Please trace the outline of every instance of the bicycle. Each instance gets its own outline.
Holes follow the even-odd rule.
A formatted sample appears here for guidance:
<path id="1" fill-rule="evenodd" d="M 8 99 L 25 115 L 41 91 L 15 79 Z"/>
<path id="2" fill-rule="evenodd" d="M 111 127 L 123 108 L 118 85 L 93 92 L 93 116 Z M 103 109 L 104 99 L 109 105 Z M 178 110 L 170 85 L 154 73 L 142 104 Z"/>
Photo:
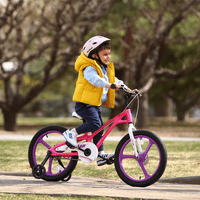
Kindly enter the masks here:
<path id="1" fill-rule="evenodd" d="M 66 181 L 70 181 L 71 175 L 77 164 L 78 160 L 89 163 L 94 161 L 98 156 L 98 149 L 109 134 L 116 125 L 122 123 L 129 123 L 128 132 L 119 142 L 116 148 L 114 158 L 108 159 L 106 161 L 108 165 L 114 163 L 116 171 L 120 178 L 128 185 L 138 187 L 146 187 L 156 182 L 161 177 L 165 170 L 167 162 L 167 151 L 162 141 L 155 133 L 145 130 L 136 130 L 135 125 L 139 109 L 139 100 L 140 94 L 137 92 L 128 92 L 124 87 L 120 88 L 126 93 L 125 98 L 126 106 L 124 110 L 106 123 L 100 128 L 93 133 L 86 133 L 77 137 L 78 144 L 78 148 L 71 148 L 66 145 L 66 141 L 62 135 L 62 133 L 68 129 L 61 126 L 53 125 L 43 128 L 36 133 L 32 139 L 29 146 L 28 155 L 29 162 L 32 169 L 32 173 L 35 178 L 50 181 L 57 181 L 61 180 Z M 108 128 L 100 140 L 96 145 L 92 142 L 93 137 L 104 128 Z M 134 124 L 133 122 L 130 105 L 137 98 L 137 109 Z M 81 118 L 75 113 L 75 117 Z M 57 134 L 61 137 L 56 137 Z M 44 153 L 46 154 L 44 159 Z"/>

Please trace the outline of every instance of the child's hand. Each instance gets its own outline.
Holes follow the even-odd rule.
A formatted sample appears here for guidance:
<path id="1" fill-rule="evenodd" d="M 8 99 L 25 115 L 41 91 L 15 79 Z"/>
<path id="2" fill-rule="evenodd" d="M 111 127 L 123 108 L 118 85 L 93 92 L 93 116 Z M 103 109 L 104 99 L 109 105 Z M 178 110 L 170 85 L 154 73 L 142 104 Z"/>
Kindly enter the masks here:
<path id="1" fill-rule="evenodd" d="M 127 88 L 128 91 L 132 93 L 139 93 L 140 95 L 140 91 L 138 89 L 134 89 L 132 90 L 129 88 Z"/>
<path id="2" fill-rule="evenodd" d="M 121 89 L 121 84 L 116 83 L 110 84 L 110 83 L 106 85 L 106 89 L 107 88 L 115 89 L 117 91 L 120 87 Z"/>
<path id="3" fill-rule="evenodd" d="M 121 84 L 115 83 L 116 89 L 114 90 L 118 91 L 121 87 Z"/>
<path id="4" fill-rule="evenodd" d="M 137 89 L 135 89 L 131 91 L 141 94 L 139 93 L 141 92 Z"/>
<path id="5" fill-rule="evenodd" d="M 117 91 L 120 89 L 122 85 L 117 83 L 112 83 L 114 84 L 109 84 L 108 88 L 115 89 Z M 108 84 L 107 83 L 107 85 L 108 85 Z"/>

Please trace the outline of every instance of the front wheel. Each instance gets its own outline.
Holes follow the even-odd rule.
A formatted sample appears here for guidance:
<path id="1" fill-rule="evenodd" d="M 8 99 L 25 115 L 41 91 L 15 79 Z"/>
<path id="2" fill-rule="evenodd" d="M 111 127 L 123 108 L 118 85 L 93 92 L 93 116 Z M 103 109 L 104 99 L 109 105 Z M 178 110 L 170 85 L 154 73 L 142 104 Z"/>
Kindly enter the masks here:
<path id="1" fill-rule="evenodd" d="M 167 162 L 167 152 L 165 147 L 163 143 L 160 138 L 153 133 L 149 131 L 143 130 L 139 130 L 133 132 L 139 154 L 139 158 L 136 158 L 132 144 L 130 138 L 128 134 L 122 138 L 117 147 L 115 153 L 115 168 L 119 176 L 123 181 L 129 185 L 139 187 L 145 187 L 150 185 L 154 183 L 161 177 L 165 170 Z M 142 152 L 139 151 L 138 145 L 142 147 Z"/>

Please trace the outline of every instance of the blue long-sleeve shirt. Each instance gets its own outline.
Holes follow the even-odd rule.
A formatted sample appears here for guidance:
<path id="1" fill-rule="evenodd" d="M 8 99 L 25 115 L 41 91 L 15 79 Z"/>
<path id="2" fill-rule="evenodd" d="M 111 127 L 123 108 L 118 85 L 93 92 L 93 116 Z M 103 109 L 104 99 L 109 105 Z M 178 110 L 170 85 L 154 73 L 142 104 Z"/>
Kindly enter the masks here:
<path id="1" fill-rule="evenodd" d="M 106 88 L 106 86 L 109 82 L 107 74 L 107 67 L 106 67 L 102 65 L 103 78 L 99 76 L 96 70 L 97 69 L 95 69 L 91 66 L 86 67 L 84 70 L 84 78 L 88 81 L 93 85 L 100 88 L 103 88 L 103 93 L 101 103 L 102 104 L 105 100 L 106 102 L 108 90 L 110 88 Z M 116 76 L 115 78 L 115 83 L 123 84 L 124 86 L 124 82 L 121 80 L 119 80 Z"/>

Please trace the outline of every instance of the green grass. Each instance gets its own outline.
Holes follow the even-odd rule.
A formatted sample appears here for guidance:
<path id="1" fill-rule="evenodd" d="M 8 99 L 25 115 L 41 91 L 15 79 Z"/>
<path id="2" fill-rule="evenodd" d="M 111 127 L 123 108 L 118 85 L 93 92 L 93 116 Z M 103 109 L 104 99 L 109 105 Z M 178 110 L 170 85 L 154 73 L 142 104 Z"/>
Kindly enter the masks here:
<path id="1" fill-rule="evenodd" d="M 168 142 L 164 142 L 168 153 L 168 162 L 167 167 L 164 174 L 162 178 L 176 177 L 191 176 L 199 176 L 200 164 L 200 157 L 199 153 L 200 149 L 200 142 L 171 142 L 166 141 Z M 1 154 L 0 161 L 0 171 L 9 171 L 30 172 L 28 160 L 28 153 L 29 141 L 0 141 L 0 150 Z M 73 173 L 74 176 L 78 176 L 87 177 L 110 179 L 115 180 L 120 180 L 115 170 L 114 165 L 107 165 L 100 167 L 96 166 L 96 161 L 92 163 L 84 163 L 80 161 L 77 166 Z M 85 197 L 55 196 L 42 195 L 26 194 L 10 194 L 0 193 L 0 199 L 7 200 L 12 200 L 16 199 L 21 200 L 38 200 L 36 199 L 45 200 L 49 199 L 56 200 L 76 200 L 74 199 L 81 200 L 85 199 Z M 108 142 L 107 140 L 104 144 L 106 152 L 114 152 L 118 142 Z M 89 197 L 86 199 L 93 200 L 118 200 L 118 198 L 94 197 Z"/>
<path id="2" fill-rule="evenodd" d="M 82 123 L 82 121 L 71 117 L 60 118 L 56 117 L 41 117 L 43 118 L 37 117 L 18 117 L 17 120 L 17 124 L 20 126 L 44 126 L 48 125 L 57 124 L 65 126 L 74 126 L 78 125 Z M 168 118 L 162 117 L 151 117 L 149 122 L 149 126 L 158 127 L 164 127 L 168 126 L 169 127 L 200 127 L 200 121 L 195 121 L 197 120 L 193 119 L 192 118 L 184 122 L 178 121 L 177 122 L 175 117 Z M 3 124 L 3 118 L 1 114 L 0 116 L 0 126 L 4 125 Z M 107 122 L 109 118 L 105 117 L 103 119 L 104 122 Z"/>
<path id="3" fill-rule="evenodd" d="M 167 149 L 168 155 L 168 162 L 167 167 L 163 176 L 163 178 L 175 177 L 190 176 L 199 176 L 200 164 L 200 153 L 199 155 L 200 147 L 200 142 L 168 142 L 164 142 Z M 29 169 L 28 154 L 29 141 L 0 141 L 0 149 L 1 155 L 0 160 L 1 164 L 0 167 L 0 171 L 12 171 L 27 172 L 31 172 L 31 169 Z M 115 179 L 120 180 L 115 170 L 114 165 L 107 165 L 100 167 L 97 166 L 96 161 L 90 163 L 86 163 L 79 161 L 76 168 L 72 174 L 76 176 L 88 177 L 92 177 L 108 179 Z M 110 142 L 106 141 L 104 144 L 106 152 L 114 152 L 118 142 Z"/>
<path id="4" fill-rule="evenodd" d="M 20 126 L 45 126 L 54 124 L 66 126 L 76 126 L 82 124 L 82 120 L 76 119 L 77 118 L 68 117 L 64 118 L 52 117 L 41 117 L 43 118 L 37 117 L 18 117 L 17 120 L 17 125 Z M 3 126 L 3 119 L 1 115 L 0 116 L 0 126 Z M 108 121 L 108 118 L 103 118 L 104 123 L 105 122 Z"/>
<path id="5" fill-rule="evenodd" d="M 10 194 L 0 193 L 0 199 L 5 200 L 16 200 L 14 199 L 21 200 L 85 200 L 86 198 L 86 197 L 77 197 L 63 196 L 56 196 L 42 195 L 26 194 Z M 119 200 L 122 198 L 115 198 L 99 197 L 88 197 L 87 196 L 87 200 Z M 140 200 L 138 199 L 132 199 L 135 200 Z"/>
<path id="6" fill-rule="evenodd" d="M 184 121 L 177 121 L 177 118 L 175 117 L 150 117 L 149 126 L 162 127 L 183 127 L 181 128 L 188 127 L 192 127 L 190 128 L 196 127 L 200 127 L 200 121 L 195 119 L 196 118 L 190 118 L 187 120 L 183 122 Z"/>
<path id="7" fill-rule="evenodd" d="M 200 142 L 165 142 L 166 148 L 167 146 L 168 156 L 168 162 L 164 177 L 176 177 L 195 176 L 199 176 L 200 164 L 200 153 L 199 155 L 200 149 Z"/>

